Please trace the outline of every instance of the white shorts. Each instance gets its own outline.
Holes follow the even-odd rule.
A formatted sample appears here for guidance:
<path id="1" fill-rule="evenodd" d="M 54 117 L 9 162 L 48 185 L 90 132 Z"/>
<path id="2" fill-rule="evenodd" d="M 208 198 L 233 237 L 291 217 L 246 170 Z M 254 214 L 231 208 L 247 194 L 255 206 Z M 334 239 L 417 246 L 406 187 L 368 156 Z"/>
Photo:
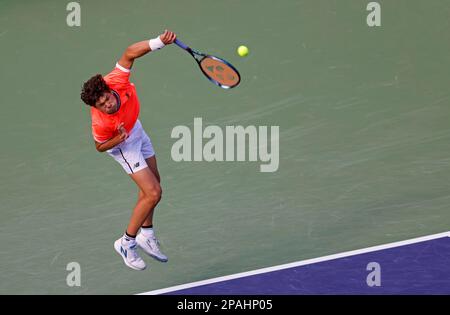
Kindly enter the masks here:
<path id="1" fill-rule="evenodd" d="M 128 174 L 132 174 L 149 166 L 148 165 L 145 160 L 155 155 L 155 153 L 150 139 L 143 128 L 139 120 L 137 120 L 127 139 L 113 148 L 106 152 L 115 159 L 123 168 Z"/>

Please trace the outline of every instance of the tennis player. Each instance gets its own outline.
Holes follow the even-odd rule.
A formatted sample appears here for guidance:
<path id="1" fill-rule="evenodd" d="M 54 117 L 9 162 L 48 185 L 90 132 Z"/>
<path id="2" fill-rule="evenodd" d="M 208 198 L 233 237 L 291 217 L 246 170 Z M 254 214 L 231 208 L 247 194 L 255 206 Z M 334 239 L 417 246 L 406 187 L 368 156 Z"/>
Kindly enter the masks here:
<path id="1" fill-rule="evenodd" d="M 125 264 L 129 267 L 136 270 L 143 270 L 147 267 L 137 251 L 138 245 L 147 254 L 160 261 L 167 262 L 168 258 L 162 253 L 153 228 L 153 218 L 154 210 L 161 198 L 160 176 L 157 167 L 155 153 L 150 139 L 139 120 L 140 105 L 134 84 L 129 81 L 130 73 L 134 60 L 152 51 L 158 50 L 175 41 L 176 35 L 172 32 L 166 30 L 163 34 L 153 39 L 138 42 L 128 47 L 116 64 L 114 70 L 105 76 L 97 74 L 84 83 L 81 94 L 81 100 L 91 107 L 92 132 L 96 149 L 100 152 L 106 152 L 117 161 L 136 184 L 139 190 L 137 202 L 134 208 L 126 230 L 122 237 L 115 241 L 114 248 L 122 257 Z"/>

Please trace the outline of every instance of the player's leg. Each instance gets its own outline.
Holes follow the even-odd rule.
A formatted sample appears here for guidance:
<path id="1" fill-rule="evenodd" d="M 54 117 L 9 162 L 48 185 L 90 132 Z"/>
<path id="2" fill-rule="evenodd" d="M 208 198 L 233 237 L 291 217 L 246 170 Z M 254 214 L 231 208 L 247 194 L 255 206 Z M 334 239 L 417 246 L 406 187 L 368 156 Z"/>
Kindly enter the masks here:
<path id="1" fill-rule="evenodd" d="M 142 127 L 141 130 L 141 152 L 146 164 L 155 176 L 160 183 L 160 177 L 157 165 L 155 153 L 152 143 L 148 135 Z M 150 212 L 148 217 L 144 223 L 142 227 L 148 227 L 153 225 L 153 218 L 154 208 Z M 140 189 L 138 199 L 143 196 L 143 193 Z"/>
<path id="2" fill-rule="evenodd" d="M 148 167 L 146 167 L 134 173 L 130 173 L 129 175 L 143 193 L 141 197 L 138 200 L 134 208 L 125 234 L 115 242 L 114 246 L 116 250 L 122 257 L 126 265 L 133 269 L 140 270 L 145 269 L 146 265 L 137 252 L 137 248 L 138 244 L 137 239 L 137 233 L 153 208 L 157 205 L 161 197 L 161 189 L 158 181 Z"/>
<path id="3" fill-rule="evenodd" d="M 142 193 L 134 208 L 125 234 L 113 244 L 115 249 L 122 257 L 126 265 L 133 269 L 142 270 L 146 267 L 144 262 L 140 257 L 137 251 L 137 246 L 136 237 L 139 230 L 144 222 L 150 214 L 151 209 L 153 209 L 159 201 L 161 196 L 161 188 L 157 179 L 149 168 L 141 151 L 141 141 L 140 137 L 141 133 L 138 129 L 136 134 L 131 135 L 136 137 L 131 141 L 125 142 L 108 152 L 116 161 L 120 163 L 123 168 L 136 184 Z"/>
<path id="4" fill-rule="evenodd" d="M 126 233 L 132 236 L 136 235 L 140 228 L 149 217 L 155 206 L 157 205 L 161 198 L 162 191 L 159 183 L 156 177 L 150 169 L 147 167 L 135 173 L 129 175 L 137 185 L 140 191 L 140 194 L 137 202 L 132 214 Z"/>
<path id="5" fill-rule="evenodd" d="M 158 171 L 156 156 L 154 155 L 150 157 L 146 159 L 145 159 L 148 166 L 159 182 L 161 181 L 160 178 L 159 169 Z"/>
<path id="6" fill-rule="evenodd" d="M 141 232 L 137 235 L 136 240 L 138 244 L 147 254 L 156 259 L 163 262 L 168 262 L 168 257 L 161 252 L 159 242 L 155 235 L 153 227 L 153 217 L 154 209 L 155 208 L 151 209 L 149 214 L 141 228 Z M 146 162 L 149 168 L 159 182 L 160 182 L 160 177 L 159 172 L 157 166 L 156 158 L 154 155 L 146 159 Z M 145 194 L 141 189 L 139 192 L 139 199 Z"/>
<path id="7" fill-rule="evenodd" d="M 160 183 L 160 175 L 157 166 L 156 156 L 154 154 L 153 156 L 146 159 L 145 160 L 149 168 L 155 176 L 159 183 Z M 151 209 L 149 215 L 144 222 L 142 226 L 145 228 L 145 227 L 149 227 L 153 225 L 153 217 L 154 209 L 155 208 Z M 142 198 L 144 195 L 143 190 L 139 189 L 138 199 Z"/>

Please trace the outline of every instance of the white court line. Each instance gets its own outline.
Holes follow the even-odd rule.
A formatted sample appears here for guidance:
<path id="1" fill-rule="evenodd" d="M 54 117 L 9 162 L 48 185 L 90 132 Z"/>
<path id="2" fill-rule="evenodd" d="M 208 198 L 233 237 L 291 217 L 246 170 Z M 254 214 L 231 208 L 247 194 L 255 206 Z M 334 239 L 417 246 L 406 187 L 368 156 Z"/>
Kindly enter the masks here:
<path id="1" fill-rule="evenodd" d="M 386 244 L 355 250 L 321 257 L 275 266 L 230 275 L 189 283 L 170 287 L 146 292 L 137 295 L 156 295 L 181 290 L 195 287 L 229 280 L 275 271 L 301 266 L 327 261 L 371 252 L 393 248 L 412 244 L 436 239 L 446 237 L 450 237 L 450 231 L 426 236 Z"/>

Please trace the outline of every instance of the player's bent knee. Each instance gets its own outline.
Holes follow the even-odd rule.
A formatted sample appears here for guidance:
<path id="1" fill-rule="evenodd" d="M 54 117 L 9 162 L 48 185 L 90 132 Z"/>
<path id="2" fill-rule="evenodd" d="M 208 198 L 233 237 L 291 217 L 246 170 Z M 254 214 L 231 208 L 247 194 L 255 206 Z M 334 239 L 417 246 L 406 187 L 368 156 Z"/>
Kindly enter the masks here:
<path id="1" fill-rule="evenodd" d="M 153 191 L 154 195 L 154 196 L 158 202 L 161 198 L 162 194 L 162 190 L 160 185 L 157 185 Z"/>
<path id="2" fill-rule="evenodd" d="M 154 203 L 158 203 L 161 198 L 162 190 L 160 186 L 161 185 L 155 185 L 149 188 L 144 191 L 144 199 L 145 199 L 149 202 Z"/>

